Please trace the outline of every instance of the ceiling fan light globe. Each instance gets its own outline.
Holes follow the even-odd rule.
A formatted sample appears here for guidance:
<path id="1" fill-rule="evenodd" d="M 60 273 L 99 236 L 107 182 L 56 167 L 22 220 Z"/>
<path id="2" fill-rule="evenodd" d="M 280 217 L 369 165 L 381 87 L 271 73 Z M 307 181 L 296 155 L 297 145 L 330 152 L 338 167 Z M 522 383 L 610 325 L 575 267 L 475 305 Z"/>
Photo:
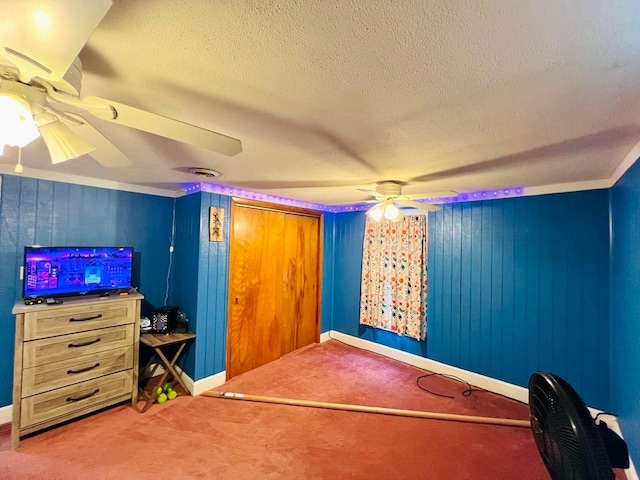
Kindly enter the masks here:
<path id="1" fill-rule="evenodd" d="M 381 204 L 375 207 L 369 211 L 369 215 L 373 220 L 377 222 L 381 220 L 383 215 L 385 211 L 385 206 Z"/>
<path id="2" fill-rule="evenodd" d="M 402 214 L 399 209 L 392 204 L 388 204 L 384 212 L 384 217 L 389 220 L 391 221 L 395 221 L 399 220 L 402 216 Z"/>
<path id="3" fill-rule="evenodd" d="M 32 113 L 28 102 L 18 96 L 11 93 L 0 93 L 0 126 L 1 136 L 0 143 L 12 146 L 23 147 L 35 140 L 39 135 L 38 129 L 33 119 Z"/>

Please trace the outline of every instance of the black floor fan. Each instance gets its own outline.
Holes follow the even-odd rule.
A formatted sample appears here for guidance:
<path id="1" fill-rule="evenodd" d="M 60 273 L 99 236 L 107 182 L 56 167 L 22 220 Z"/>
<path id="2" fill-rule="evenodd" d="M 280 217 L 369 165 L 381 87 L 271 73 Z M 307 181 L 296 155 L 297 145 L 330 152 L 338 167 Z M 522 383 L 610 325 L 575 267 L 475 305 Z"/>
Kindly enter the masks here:
<path id="1" fill-rule="evenodd" d="M 536 372 L 529 378 L 529 405 L 532 430 L 538 450 L 553 480 L 611 480 L 615 478 L 609 454 L 599 428 L 591 416 L 584 402 L 572 387 L 564 380 L 556 375 L 544 372 Z"/>

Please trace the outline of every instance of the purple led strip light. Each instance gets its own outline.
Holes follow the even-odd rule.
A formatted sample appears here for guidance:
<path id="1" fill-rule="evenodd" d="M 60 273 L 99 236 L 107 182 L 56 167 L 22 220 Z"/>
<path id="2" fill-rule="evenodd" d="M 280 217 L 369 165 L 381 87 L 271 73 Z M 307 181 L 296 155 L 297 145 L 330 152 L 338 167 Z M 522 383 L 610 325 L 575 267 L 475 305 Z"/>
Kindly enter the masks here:
<path id="1" fill-rule="evenodd" d="M 298 200 L 281 196 L 250 191 L 239 188 L 215 184 L 196 183 L 185 186 L 184 190 L 187 195 L 202 191 L 273 203 L 334 213 L 340 213 L 367 210 L 372 207 L 372 203 L 361 203 L 345 205 L 328 205 Z M 418 199 L 413 201 L 430 204 L 440 204 L 466 202 L 520 196 L 524 193 L 523 187 L 513 187 L 493 190 L 484 190 L 460 193 L 456 196 Z"/>
<path id="2" fill-rule="evenodd" d="M 184 190 L 187 195 L 202 191 L 207 192 L 255 200 L 269 202 L 284 205 L 323 211 L 328 211 L 326 205 L 298 200 L 281 196 L 245 190 L 241 188 L 215 184 L 196 183 L 187 185 Z"/>

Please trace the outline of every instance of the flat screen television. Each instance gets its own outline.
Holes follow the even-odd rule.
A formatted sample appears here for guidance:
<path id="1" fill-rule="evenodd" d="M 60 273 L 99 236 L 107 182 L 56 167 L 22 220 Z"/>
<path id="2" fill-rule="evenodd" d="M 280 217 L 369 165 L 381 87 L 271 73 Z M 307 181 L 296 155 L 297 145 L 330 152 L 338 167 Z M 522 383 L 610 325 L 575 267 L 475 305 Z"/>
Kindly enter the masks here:
<path id="1" fill-rule="evenodd" d="M 25 246 L 24 253 L 23 298 L 36 297 L 52 298 L 87 295 L 105 295 L 113 292 L 128 291 L 132 286 L 133 247 L 96 247 L 92 246 L 82 247 L 58 246 L 49 247 L 39 246 Z"/>

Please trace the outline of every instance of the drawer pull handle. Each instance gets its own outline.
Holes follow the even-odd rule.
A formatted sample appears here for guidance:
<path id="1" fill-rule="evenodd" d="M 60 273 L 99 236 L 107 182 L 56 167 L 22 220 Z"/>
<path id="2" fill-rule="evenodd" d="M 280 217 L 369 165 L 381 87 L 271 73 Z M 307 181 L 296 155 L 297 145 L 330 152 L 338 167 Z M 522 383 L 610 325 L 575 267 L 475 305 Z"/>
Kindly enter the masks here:
<path id="1" fill-rule="evenodd" d="M 98 319 L 102 318 L 102 314 L 98 314 L 98 315 L 88 317 L 78 318 L 71 318 L 70 317 L 69 322 L 80 322 L 87 321 L 91 320 Z"/>
<path id="2" fill-rule="evenodd" d="M 69 397 L 65 400 L 68 402 L 75 402 L 83 400 L 91 397 L 100 391 L 98 390 L 100 389 L 95 389 L 94 391 L 88 394 L 83 395 L 79 397 Z"/>
<path id="3" fill-rule="evenodd" d="M 101 341 L 100 337 L 99 339 L 98 337 L 97 339 L 90 341 L 79 343 L 72 343 L 68 344 L 68 348 L 81 347 L 90 345 Z"/>
<path id="4" fill-rule="evenodd" d="M 95 365 L 80 369 L 76 370 L 69 370 L 68 369 L 67 374 L 76 374 L 85 372 L 96 368 L 100 366 L 100 363 L 96 363 Z"/>

